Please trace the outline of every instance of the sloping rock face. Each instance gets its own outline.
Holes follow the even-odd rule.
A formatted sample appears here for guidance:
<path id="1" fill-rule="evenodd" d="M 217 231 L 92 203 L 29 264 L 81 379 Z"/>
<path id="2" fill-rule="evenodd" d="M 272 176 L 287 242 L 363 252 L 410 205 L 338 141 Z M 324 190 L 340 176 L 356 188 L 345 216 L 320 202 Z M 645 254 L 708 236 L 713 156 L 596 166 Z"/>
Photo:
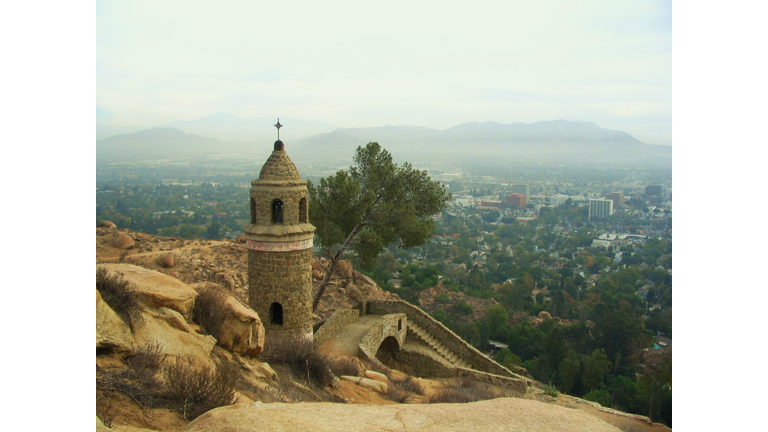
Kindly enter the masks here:
<path id="1" fill-rule="evenodd" d="M 108 350 L 113 353 L 117 354 L 121 357 L 125 357 L 133 353 L 135 342 L 129 327 L 107 304 L 102 298 L 98 290 L 96 292 L 96 350 Z"/>
<path id="2" fill-rule="evenodd" d="M 431 432 L 457 431 L 584 432 L 617 432 L 621 430 L 597 418 L 580 411 L 523 399 L 502 398 L 466 404 L 394 405 L 357 405 L 326 403 L 270 404 L 255 403 L 222 407 L 204 414 L 185 428 L 184 432 L 215 432 L 222 431 L 235 432 L 342 431 L 358 432 L 363 431 L 408 431 Z"/>

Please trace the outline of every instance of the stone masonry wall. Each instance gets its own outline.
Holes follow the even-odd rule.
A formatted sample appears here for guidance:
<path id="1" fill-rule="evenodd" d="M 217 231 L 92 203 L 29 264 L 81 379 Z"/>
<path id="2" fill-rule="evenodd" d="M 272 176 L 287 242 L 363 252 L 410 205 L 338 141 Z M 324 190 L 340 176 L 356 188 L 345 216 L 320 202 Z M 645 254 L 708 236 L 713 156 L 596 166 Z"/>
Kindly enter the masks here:
<path id="1" fill-rule="evenodd" d="M 422 310 L 406 302 L 395 300 L 369 300 L 367 306 L 367 314 L 379 314 L 406 313 L 411 321 L 416 323 L 438 339 L 450 350 L 472 365 L 474 369 L 494 374 L 525 379 L 495 362 L 470 345 L 446 327 Z"/>
<path id="2" fill-rule="evenodd" d="M 272 332 L 312 337 L 312 285 L 311 274 L 312 252 L 311 248 L 297 251 L 283 252 L 272 252 L 248 250 L 249 305 L 260 315 L 268 336 Z M 273 302 L 277 302 L 282 306 L 283 314 L 283 325 L 271 324 L 270 307 Z"/>
<path id="3" fill-rule="evenodd" d="M 359 317 L 359 311 L 354 309 L 343 309 L 337 311 L 331 315 L 319 329 L 314 333 L 314 346 L 316 350 L 318 348 L 324 343 L 338 334 L 338 333 L 344 326 L 358 321 Z"/>
<path id="4" fill-rule="evenodd" d="M 403 313 L 383 315 L 376 325 L 371 327 L 370 331 L 363 337 L 359 345 L 360 349 L 365 351 L 369 356 L 375 356 L 383 340 L 391 336 L 396 339 L 399 347 L 403 347 L 407 332 L 407 316 Z"/>
<path id="5" fill-rule="evenodd" d="M 251 189 L 250 198 L 255 199 L 256 225 L 265 226 L 272 226 L 272 202 L 276 199 L 282 200 L 283 205 L 283 220 L 282 225 L 300 224 L 299 203 L 302 198 L 308 198 L 308 193 L 305 186 L 295 187 L 273 187 L 255 186 Z"/>
<path id="6" fill-rule="evenodd" d="M 524 393 L 531 384 L 530 380 L 521 377 L 517 378 L 504 376 L 480 371 L 456 367 L 456 374 L 461 377 L 466 376 L 470 377 L 478 381 L 484 382 L 498 386 L 504 386 L 512 388 Z"/>

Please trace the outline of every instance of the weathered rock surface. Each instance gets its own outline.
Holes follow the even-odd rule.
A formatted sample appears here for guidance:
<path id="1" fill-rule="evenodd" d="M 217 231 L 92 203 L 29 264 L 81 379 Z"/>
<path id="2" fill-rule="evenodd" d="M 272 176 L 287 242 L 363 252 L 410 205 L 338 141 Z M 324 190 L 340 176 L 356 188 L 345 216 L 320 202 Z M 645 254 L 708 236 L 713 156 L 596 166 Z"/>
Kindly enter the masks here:
<path id="1" fill-rule="evenodd" d="M 353 277 L 353 267 L 349 260 L 340 260 L 335 263 L 334 268 L 338 276 L 344 278 L 348 279 Z"/>
<path id="2" fill-rule="evenodd" d="M 106 220 L 101 220 L 97 225 L 97 227 L 106 228 L 110 228 L 112 229 L 117 228 L 115 224 L 113 222 Z"/>
<path id="3" fill-rule="evenodd" d="M 117 248 L 123 249 L 127 249 L 133 247 L 135 243 L 133 239 L 129 236 L 124 233 L 116 233 L 112 241 L 112 245 Z"/>
<path id="4" fill-rule="evenodd" d="M 386 394 L 388 390 L 388 386 L 386 383 L 363 377 L 351 376 L 344 375 L 339 378 L 342 380 L 350 381 L 356 383 L 361 386 L 366 387 L 384 394 Z"/>
<path id="5" fill-rule="evenodd" d="M 388 378 L 383 374 L 375 371 L 367 370 L 364 373 L 364 377 L 373 380 L 386 384 L 389 386 L 391 384 Z"/>
<path id="6" fill-rule="evenodd" d="M 142 312 L 142 320 L 135 323 L 133 334 L 137 348 L 144 346 L 159 345 L 161 354 L 167 356 L 171 359 L 187 358 L 191 363 L 212 368 L 216 367 L 211 355 L 216 342 L 215 337 L 202 335 L 191 330 L 186 321 L 177 311 L 164 307 L 161 311 L 146 310 Z M 187 330 L 183 329 L 185 325 Z"/>
<path id="7" fill-rule="evenodd" d="M 191 316 L 197 292 L 189 286 L 177 279 L 159 272 L 128 264 L 103 264 L 108 272 L 122 274 L 124 279 L 138 286 L 137 295 L 138 299 L 148 307 L 157 309 L 164 307 L 179 312 L 187 322 L 191 322 Z"/>
<path id="8" fill-rule="evenodd" d="M 525 399 L 502 398 L 465 404 L 359 405 L 326 403 L 270 404 L 242 404 L 215 409 L 203 415 L 186 427 L 185 432 L 216 432 L 221 431 L 236 432 L 341 431 L 409 431 L 432 432 L 457 431 L 594 432 L 619 432 L 617 428 L 584 412 Z"/>
<path id="9" fill-rule="evenodd" d="M 172 253 L 166 253 L 161 255 L 157 258 L 157 264 L 162 267 L 165 268 L 171 268 L 175 265 L 174 256 Z"/>
<path id="10" fill-rule="evenodd" d="M 216 332 L 217 342 L 220 346 L 233 353 L 253 357 L 258 356 L 263 350 L 265 338 L 265 329 L 257 313 L 242 303 L 234 296 L 227 293 L 225 297 L 211 296 L 211 301 L 216 303 L 216 308 L 222 312 L 221 323 Z M 198 284 L 193 287 L 201 295 L 208 289 L 216 289 L 206 284 Z"/>
<path id="11" fill-rule="evenodd" d="M 118 354 L 122 357 L 130 355 L 134 350 L 135 342 L 129 327 L 109 306 L 102 298 L 98 290 L 96 292 L 96 350 L 105 349 Z"/>

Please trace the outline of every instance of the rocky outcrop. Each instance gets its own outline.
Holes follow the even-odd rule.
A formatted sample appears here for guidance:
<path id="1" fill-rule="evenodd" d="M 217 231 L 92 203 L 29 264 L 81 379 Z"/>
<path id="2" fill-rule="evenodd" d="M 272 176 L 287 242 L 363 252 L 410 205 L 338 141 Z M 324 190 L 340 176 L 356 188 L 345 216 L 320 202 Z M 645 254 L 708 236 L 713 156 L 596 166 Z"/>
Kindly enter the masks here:
<path id="1" fill-rule="evenodd" d="M 216 337 L 218 345 L 233 353 L 241 355 L 254 357 L 259 355 L 263 350 L 265 337 L 265 329 L 257 313 L 242 303 L 233 295 L 217 286 L 209 284 L 198 284 L 193 287 L 199 294 L 197 307 L 199 316 L 205 316 L 205 322 L 200 323 L 212 327 L 207 330 Z"/>
<path id="2" fill-rule="evenodd" d="M 120 357 L 125 357 L 133 353 L 135 342 L 129 327 L 107 304 L 102 298 L 98 290 L 96 292 L 96 346 L 97 352 L 102 351 L 107 351 L 111 353 L 116 354 Z"/>
<path id="3" fill-rule="evenodd" d="M 307 430 L 315 432 L 338 431 L 417 431 L 424 432 L 462 431 L 599 432 L 619 432 L 619 429 L 585 412 L 530 400 L 511 398 L 502 398 L 463 404 L 364 405 L 312 403 L 284 404 L 280 403 L 264 404 L 259 402 L 222 407 L 204 414 L 185 428 L 184 432 L 216 432 L 224 430 L 231 432 L 281 432 Z"/>
<path id="4" fill-rule="evenodd" d="M 196 326 L 192 321 L 191 317 L 197 293 L 194 289 L 174 278 L 155 271 L 128 264 L 103 264 L 109 273 L 122 275 L 123 279 L 133 284 L 136 288 L 135 294 L 142 307 L 139 318 L 131 318 L 132 335 L 137 349 L 144 347 L 157 346 L 161 354 L 170 358 L 187 358 L 190 362 L 211 368 L 215 367 L 211 354 L 216 342 L 215 338 L 198 333 Z"/>
<path id="5" fill-rule="evenodd" d="M 103 228 L 107 228 L 112 229 L 117 228 L 115 224 L 113 222 L 106 220 L 101 220 L 97 225 L 97 227 Z"/>
<path id="6" fill-rule="evenodd" d="M 344 278 L 348 279 L 353 278 L 353 267 L 349 260 L 340 260 L 335 263 L 334 268 L 338 276 Z"/>
<path id="7" fill-rule="evenodd" d="M 197 292 L 186 284 L 172 277 L 159 272 L 128 264 L 104 264 L 104 268 L 113 273 L 122 274 L 124 280 L 135 284 L 138 288 L 136 294 L 140 302 L 150 308 L 157 309 L 164 307 L 175 311 L 181 314 L 187 322 L 191 322 L 191 316 Z"/>

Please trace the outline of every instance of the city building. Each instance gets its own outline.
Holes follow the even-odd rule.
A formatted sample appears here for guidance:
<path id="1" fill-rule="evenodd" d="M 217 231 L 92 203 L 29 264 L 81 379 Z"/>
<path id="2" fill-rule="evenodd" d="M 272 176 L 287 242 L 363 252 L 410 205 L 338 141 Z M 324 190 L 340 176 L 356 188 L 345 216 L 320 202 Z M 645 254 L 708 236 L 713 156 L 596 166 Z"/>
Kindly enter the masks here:
<path id="1" fill-rule="evenodd" d="M 516 184 L 512 186 L 512 193 L 520 194 L 524 195 L 527 199 L 531 197 L 530 190 L 530 186 L 527 184 Z"/>
<path id="2" fill-rule="evenodd" d="M 613 212 L 613 201 L 608 199 L 589 199 L 589 220 L 603 219 L 607 219 Z"/>
<path id="3" fill-rule="evenodd" d="M 563 204 L 569 199 L 569 195 L 558 194 L 553 195 L 549 196 L 550 202 L 550 206 L 555 207 L 556 207 Z"/>
<path id="4" fill-rule="evenodd" d="M 518 193 L 512 193 L 506 197 L 505 203 L 506 207 L 517 206 L 521 208 L 527 204 L 527 198 L 525 195 Z"/>
<path id="5" fill-rule="evenodd" d="M 606 195 L 605 198 L 613 201 L 613 207 L 614 209 L 619 208 L 624 205 L 625 199 L 623 192 L 618 191 L 620 192 L 612 192 Z"/>

